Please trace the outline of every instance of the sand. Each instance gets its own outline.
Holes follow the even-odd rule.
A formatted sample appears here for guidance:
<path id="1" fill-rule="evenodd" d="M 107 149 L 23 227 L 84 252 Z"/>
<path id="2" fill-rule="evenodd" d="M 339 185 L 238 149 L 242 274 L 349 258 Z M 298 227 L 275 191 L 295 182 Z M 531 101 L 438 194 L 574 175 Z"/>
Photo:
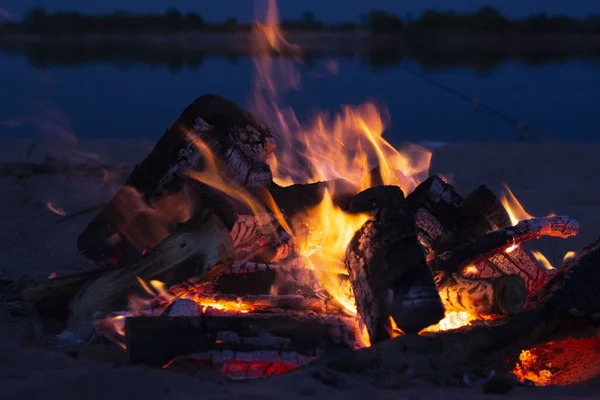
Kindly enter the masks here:
<path id="1" fill-rule="evenodd" d="M 375 394 L 380 399 L 393 398 L 478 398 L 484 396 L 480 389 L 443 389 L 414 381 L 415 387 L 392 390 L 375 389 L 362 381 L 349 382 L 341 388 L 328 386 L 318 382 L 304 372 L 243 384 L 223 381 L 209 373 L 187 376 L 165 371 L 130 366 L 114 367 L 114 358 L 101 351 L 86 350 L 75 358 L 57 350 L 28 348 L 32 344 L 22 335 L 24 319 L 10 314 L 10 304 L 0 299 L 0 398 L 60 398 L 64 399 L 127 398 L 137 397 L 160 398 L 258 399 L 343 397 L 358 398 Z M 566 240 L 544 240 L 531 244 L 558 266 L 567 250 L 577 250 L 600 236 L 600 181 L 596 168 L 600 144 L 463 143 L 434 149 L 432 171 L 452 176 L 457 190 L 464 196 L 483 182 L 499 194 L 502 182 L 507 183 L 531 215 L 542 216 L 552 211 L 578 219 L 582 225 L 579 237 Z M 76 237 L 94 214 L 82 216 L 56 225 L 57 216 L 45 207 L 46 201 L 70 213 L 108 200 L 119 186 L 119 180 L 104 183 L 75 175 L 39 175 L 20 181 L 10 178 L 0 178 L 0 239 L 3 249 L 0 253 L 0 279 L 13 281 L 27 277 L 43 279 L 54 273 L 61 275 L 95 268 L 92 264 L 76 252 Z M 30 149 L 31 141 L 3 140 L 0 144 L 0 163 L 24 161 L 29 150 L 31 160 L 42 160 L 46 153 L 70 161 L 94 159 L 109 163 L 127 163 L 132 166 L 146 155 L 153 146 L 153 141 L 83 141 L 77 145 L 60 142 L 40 142 Z M 509 397 L 546 398 L 550 396 L 590 398 L 600 389 L 600 383 L 596 382 L 587 387 L 567 388 L 518 388 Z M 111 362 L 99 362 L 100 357 Z"/>

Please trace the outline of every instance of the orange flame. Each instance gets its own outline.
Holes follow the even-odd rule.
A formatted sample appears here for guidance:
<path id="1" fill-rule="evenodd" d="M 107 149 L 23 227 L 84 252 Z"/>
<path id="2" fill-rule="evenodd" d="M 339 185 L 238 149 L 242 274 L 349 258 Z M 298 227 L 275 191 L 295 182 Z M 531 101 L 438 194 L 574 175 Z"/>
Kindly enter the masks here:
<path id="1" fill-rule="evenodd" d="M 505 192 L 500 197 L 501 203 L 505 209 L 513 226 L 519 222 L 525 220 L 533 218 L 533 216 L 526 212 L 524 208 L 507 185 L 503 184 Z"/>
<path id="2" fill-rule="evenodd" d="M 563 262 L 565 262 L 569 260 L 570 259 L 574 258 L 576 256 L 576 252 L 572 251 L 568 251 L 565 255 L 563 259 Z"/>
<path id="3" fill-rule="evenodd" d="M 555 267 L 550 262 L 541 252 L 534 250 L 532 250 L 532 254 L 533 256 L 543 268 L 547 271 L 554 271 Z"/>
<path id="4" fill-rule="evenodd" d="M 519 361 L 513 370 L 514 375 L 522 381 L 529 380 L 540 386 L 545 386 L 551 383 L 552 373 L 548 370 L 540 369 L 538 365 L 538 357 L 529 350 L 523 350 L 519 357 Z"/>

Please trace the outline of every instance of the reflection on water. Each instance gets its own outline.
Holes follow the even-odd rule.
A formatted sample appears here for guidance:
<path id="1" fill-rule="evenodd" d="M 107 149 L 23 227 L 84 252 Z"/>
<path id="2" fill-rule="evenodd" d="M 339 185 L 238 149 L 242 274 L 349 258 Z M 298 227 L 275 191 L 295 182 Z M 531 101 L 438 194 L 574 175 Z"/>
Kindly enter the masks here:
<path id="1" fill-rule="evenodd" d="M 414 62 L 420 67 L 427 70 L 431 69 L 457 67 L 470 67 L 481 71 L 490 70 L 507 62 L 516 60 L 535 65 L 551 62 L 563 62 L 574 59 L 579 59 L 598 62 L 600 58 L 600 44 L 581 43 L 571 46 L 564 43 L 552 47 L 552 42 L 542 41 L 540 46 L 530 43 L 521 47 L 514 45 L 501 46 L 497 44 L 490 46 L 478 42 L 468 45 L 459 45 L 450 47 L 423 40 L 413 43 L 409 46 L 385 44 L 374 44 L 367 46 L 341 46 L 337 48 L 325 50 L 309 49 L 302 55 L 308 64 L 329 56 L 345 59 L 362 58 L 371 68 L 378 69 L 391 67 L 404 61 Z M 12 55 L 24 55 L 30 64 L 38 68 L 46 68 L 54 66 L 70 66 L 101 62 L 109 62 L 123 65 L 141 63 L 153 65 L 167 65 L 174 73 L 187 66 L 194 67 L 201 66 L 205 58 L 222 57 L 234 63 L 244 56 L 239 49 L 215 47 L 210 49 L 187 49 L 183 46 L 162 44 L 153 46 L 95 42 L 82 44 L 65 42 L 29 41 L 20 42 L 0 41 L 0 51 Z"/>
<path id="2" fill-rule="evenodd" d="M 415 61 L 393 51 L 372 49 L 365 58 L 347 56 L 323 57 L 309 54 L 302 68 L 303 91 L 288 94 L 285 100 L 297 110 L 301 119 L 306 121 L 316 108 L 337 111 L 340 104 L 360 104 L 370 96 L 388 105 L 392 122 L 386 135 L 393 144 L 403 140 L 437 142 L 476 140 L 514 140 L 519 136 L 515 126 L 425 81 L 406 73 L 406 68 L 426 72 L 429 77 L 493 107 L 540 131 L 540 140 L 599 140 L 600 118 L 596 105 L 600 103 L 600 67 L 594 62 L 576 60 L 535 64 L 534 60 L 497 63 L 494 58 L 481 58 L 479 64 L 471 65 L 473 55 L 443 60 L 438 56 Z M 252 61 L 248 56 L 225 53 L 217 55 L 152 52 L 118 49 L 111 46 L 103 51 L 59 51 L 52 47 L 0 55 L 0 137 L 38 137 L 49 132 L 40 129 L 40 110 L 58 110 L 69 119 L 68 127 L 59 127 L 80 138 L 158 138 L 190 102 L 203 93 L 215 93 L 247 106 L 251 90 Z M 332 76 L 332 63 L 337 66 Z"/>

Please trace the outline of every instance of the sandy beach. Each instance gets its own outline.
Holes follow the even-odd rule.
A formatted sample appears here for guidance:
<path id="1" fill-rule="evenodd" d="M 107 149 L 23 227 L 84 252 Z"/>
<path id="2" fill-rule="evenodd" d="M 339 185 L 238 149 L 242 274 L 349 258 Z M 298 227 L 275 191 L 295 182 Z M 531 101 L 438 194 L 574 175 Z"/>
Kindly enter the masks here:
<path id="1" fill-rule="evenodd" d="M 0 298 L 0 395 L 1 399 L 36 398 L 86 399 L 147 397 L 152 398 L 262 399 L 327 398 L 359 399 L 374 394 L 374 387 L 358 380 L 336 388 L 322 384 L 303 371 L 255 382 L 239 383 L 226 382 L 210 373 L 189 376 L 141 367 L 115 366 L 114 358 L 88 351 L 75 355 L 47 349 L 33 349 L 23 332 L 24 319 L 14 314 L 9 303 Z M 600 149 L 600 143 L 571 144 L 567 143 L 461 143 L 433 149 L 432 172 L 450 176 L 458 192 L 465 196 L 481 184 L 486 184 L 498 195 L 504 182 L 508 185 L 530 214 L 543 217 L 551 212 L 576 218 L 582 224 L 579 236 L 566 240 L 542 240 L 529 246 L 541 251 L 558 267 L 566 251 L 576 250 L 600 237 L 600 178 L 595 167 Z M 25 277 L 43 279 L 54 273 L 62 276 L 96 267 L 76 252 L 76 237 L 94 214 L 88 214 L 57 224 L 57 215 L 47 209 L 48 201 L 56 208 L 71 213 L 109 200 L 125 177 L 94 179 L 68 174 L 47 174 L 18 180 L 13 177 L 0 177 L 0 238 L 2 245 L 0 256 L 0 282 L 16 281 Z M 89 140 L 74 144 L 59 142 L 38 142 L 19 140 L 1 140 L 0 145 L 0 164 L 22 161 L 42 161 L 46 155 L 70 162 L 101 162 L 111 164 L 124 163 L 132 167 L 150 151 L 154 143 L 148 140 L 114 141 Z M 399 390 L 377 389 L 376 398 L 436 399 L 495 398 L 478 389 L 443 389 L 414 381 L 414 386 Z M 600 383 L 596 382 L 586 387 L 568 388 L 515 388 L 509 398 L 594 398 L 600 387 Z M 98 362 L 99 358 L 108 358 L 111 362 Z"/>

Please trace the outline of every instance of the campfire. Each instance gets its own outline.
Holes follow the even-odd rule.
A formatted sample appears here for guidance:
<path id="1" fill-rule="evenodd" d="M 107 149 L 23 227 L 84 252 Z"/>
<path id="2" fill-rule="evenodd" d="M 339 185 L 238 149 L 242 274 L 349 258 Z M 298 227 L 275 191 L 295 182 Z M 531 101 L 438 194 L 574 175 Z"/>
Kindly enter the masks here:
<path id="1" fill-rule="evenodd" d="M 126 349 L 131 362 L 166 367 L 193 360 L 217 366 L 226 375 L 233 378 L 262 377 L 328 361 L 327 367 L 346 372 L 410 370 L 412 375 L 449 382 L 464 382 L 465 377 L 486 379 L 495 374 L 510 374 L 540 384 L 553 383 L 553 371 L 544 360 L 556 349 L 597 336 L 600 317 L 596 285 L 600 280 L 600 241 L 579 252 L 566 255 L 564 266 L 552 266 L 540 252 L 531 257 L 520 244 L 546 236 L 565 238 L 578 234 L 579 224 L 567 216 L 534 217 L 528 214 L 509 190 L 499 200 L 484 184 L 463 198 L 445 177 L 428 174 L 431 151 L 411 144 L 397 150 L 383 138 L 386 115 L 373 101 L 356 108 L 347 107 L 332 119 L 322 113 L 310 127 L 301 125 L 290 110 L 277 108 L 276 66 L 290 66 L 292 61 L 271 58 L 273 51 L 299 57 L 301 50 L 286 42 L 277 28 L 277 11 L 271 2 L 266 20 L 255 28 L 257 77 L 252 113 L 223 98 L 208 93 L 189 105 L 148 155 L 129 175 L 125 184 L 80 234 L 77 244 L 80 252 L 100 266 L 92 272 L 56 278 L 27 287 L 22 296 L 34 306 L 41 318 L 60 322 L 59 343 L 79 346 L 95 339 L 118 343 Z M 297 85 L 297 76 L 292 72 L 283 83 Z"/>

